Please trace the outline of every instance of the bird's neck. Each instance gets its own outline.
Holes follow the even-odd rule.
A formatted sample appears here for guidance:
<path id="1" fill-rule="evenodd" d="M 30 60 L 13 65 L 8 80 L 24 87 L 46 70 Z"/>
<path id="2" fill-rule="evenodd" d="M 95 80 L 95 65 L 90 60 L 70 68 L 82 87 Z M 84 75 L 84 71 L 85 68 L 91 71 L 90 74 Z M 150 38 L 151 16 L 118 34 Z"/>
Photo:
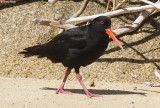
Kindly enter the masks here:
<path id="1" fill-rule="evenodd" d="M 92 26 L 89 26 L 88 29 L 88 33 L 90 38 L 97 40 L 101 40 L 106 39 L 104 40 L 109 40 L 109 36 L 104 32 L 97 31 L 94 27 L 93 29 Z"/>

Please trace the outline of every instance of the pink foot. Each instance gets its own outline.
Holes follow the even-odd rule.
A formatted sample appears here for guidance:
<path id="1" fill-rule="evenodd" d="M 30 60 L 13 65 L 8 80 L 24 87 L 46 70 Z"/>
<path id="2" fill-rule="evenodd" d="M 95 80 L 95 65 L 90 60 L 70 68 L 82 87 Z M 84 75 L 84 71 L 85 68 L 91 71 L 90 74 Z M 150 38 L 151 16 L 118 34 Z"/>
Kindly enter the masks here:
<path id="1" fill-rule="evenodd" d="M 73 93 L 69 91 L 65 91 L 63 88 L 59 88 L 56 92 L 57 95 L 59 92 L 65 94 L 71 94 Z"/>
<path id="2" fill-rule="evenodd" d="M 102 96 L 97 94 L 93 94 L 88 91 L 86 94 L 89 98 L 94 97 L 104 97 Z"/>
<path id="3" fill-rule="evenodd" d="M 95 94 L 90 93 L 87 89 L 82 80 L 82 78 L 79 74 L 78 71 L 76 76 L 79 82 L 83 88 L 86 94 L 89 98 L 94 97 L 103 97 L 101 95 Z"/>
<path id="4" fill-rule="evenodd" d="M 58 94 L 60 92 L 64 94 L 72 94 L 72 92 L 66 91 L 64 90 L 64 86 L 68 76 L 70 74 L 71 70 L 71 68 L 68 68 L 65 75 L 64 79 L 61 85 L 57 91 L 56 90 L 56 94 Z"/>

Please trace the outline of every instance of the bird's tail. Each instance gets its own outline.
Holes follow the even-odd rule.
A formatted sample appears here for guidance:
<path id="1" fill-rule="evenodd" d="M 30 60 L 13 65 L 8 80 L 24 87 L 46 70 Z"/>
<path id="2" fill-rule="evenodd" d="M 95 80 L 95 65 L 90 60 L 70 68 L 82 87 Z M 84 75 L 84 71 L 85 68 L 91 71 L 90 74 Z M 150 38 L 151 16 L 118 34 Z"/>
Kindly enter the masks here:
<path id="1" fill-rule="evenodd" d="M 42 45 L 38 45 L 30 47 L 23 49 L 25 50 L 18 53 L 20 54 L 24 54 L 25 59 L 27 57 L 28 57 L 36 55 L 38 55 L 40 58 L 46 56 L 44 55 L 45 53 L 45 48 L 46 50 L 45 46 L 47 45 L 44 44 Z"/>

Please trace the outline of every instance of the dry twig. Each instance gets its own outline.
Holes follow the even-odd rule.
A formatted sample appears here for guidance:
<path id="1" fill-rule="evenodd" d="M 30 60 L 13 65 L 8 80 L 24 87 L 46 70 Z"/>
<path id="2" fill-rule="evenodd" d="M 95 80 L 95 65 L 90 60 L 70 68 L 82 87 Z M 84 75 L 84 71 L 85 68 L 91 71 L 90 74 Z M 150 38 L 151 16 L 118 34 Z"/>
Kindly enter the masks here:
<path id="1" fill-rule="evenodd" d="M 81 15 L 84 11 L 86 8 L 89 1 L 90 0 L 84 0 L 84 1 L 80 9 L 78 9 L 80 10 L 76 12 L 71 18 L 77 17 Z"/>
<path id="2" fill-rule="evenodd" d="M 148 19 L 148 16 L 156 9 L 148 9 L 144 11 L 143 11 L 133 23 L 129 26 L 125 26 L 120 28 L 113 31 L 114 32 L 116 36 L 118 36 L 122 34 L 132 32 L 138 28 L 147 17 Z"/>
<path id="3" fill-rule="evenodd" d="M 58 0 L 48 0 L 49 3 L 55 4 Z"/>
<path id="4" fill-rule="evenodd" d="M 115 10 L 116 6 L 116 0 L 113 0 L 113 9 L 111 10 Z"/>
<path id="5" fill-rule="evenodd" d="M 151 82 L 146 82 L 146 81 L 144 81 L 139 77 L 138 76 L 132 73 L 130 74 L 132 77 L 138 80 L 143 84 L 145 84 L 151 86 L 151 87 L 160 87 L 160 83 L 151 83 Z M 158 73 L 158 75 L 160 75 L 157 71 L 156 69 L 155 72 L 157 74 Z M 160 78 L 160 76 L 158 76 Z M 157 76 L 157 75 L 156 75 Z"/>
<path id="6" fill-rule="evenodd" d="M 71 18 L 74 18 L 79 16 L 83 13 L 86 8 L 89 1 L 90 0 L 84 0 L 84 1 L 80 9 L 78 9 L 80 10 L 76 12 Z M 62 33 L 64 30 L 65 29 L 60 29 L 58 34 Z"/>
<path id="7" fill-rule="evenodd" d="M 110 0 L 108 0 L 106 12 L 108 12 L 110 7 Z"/>
<path id="8" fill-rule="evenodd" d="M 160 0 L 157 1 L 157 3 L 154 3 L 150 1 L 146 0 L 139 0 L 141 1 L 148 4 L 153 6 L 157 8 L 158 9 L 160 9 Z"/>
<path id="9" fill-rule="evenodd" d="M 128 0 L 124 0 L 116 6 L 116 0 L 113 0 L 113 6 L 112 11 L 119 9 L 122 5 L 128 2 Z M 110 11 L 109 10 L 111 0 L 108 0 L 106 12 Z"/>
<path id="10" fill-rule="evenodd" d="M 155 70 L 155 74 L 159 79 L 160 81 L 160 75 L 157 70 Z"/>
<path id="11" fill-rule="evenodd" d="M 128 2 L 128 0 L 124 0 L 116 6 L 113 10 L 117 10 L 118 9 L 124 4 Z"/>
<path id="12" fill-rule="evenodd" d="M 60 22 L 46 19 L 33 19 L 32 22 L 33 20 L 34 24 L 37 24 L 42 25 L 55 27 L 63 29 L 69 29 L 77 27 L 78 26 L 76 26 L 69 24 L 65 24 L 61 25 Z M 53 24 L 53 22 L 54 22 L 54 23 Z"/>

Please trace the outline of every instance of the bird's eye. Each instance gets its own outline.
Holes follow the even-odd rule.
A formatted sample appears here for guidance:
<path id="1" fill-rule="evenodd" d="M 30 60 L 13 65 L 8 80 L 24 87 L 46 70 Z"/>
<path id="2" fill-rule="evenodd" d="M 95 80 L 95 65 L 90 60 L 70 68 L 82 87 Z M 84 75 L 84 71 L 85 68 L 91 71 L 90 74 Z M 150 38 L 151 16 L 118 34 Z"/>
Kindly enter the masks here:
<path id="1" fill-rule="evenodd" d="M 104 24 L 104 21 L 100 21 L 100 24 Z"/>

